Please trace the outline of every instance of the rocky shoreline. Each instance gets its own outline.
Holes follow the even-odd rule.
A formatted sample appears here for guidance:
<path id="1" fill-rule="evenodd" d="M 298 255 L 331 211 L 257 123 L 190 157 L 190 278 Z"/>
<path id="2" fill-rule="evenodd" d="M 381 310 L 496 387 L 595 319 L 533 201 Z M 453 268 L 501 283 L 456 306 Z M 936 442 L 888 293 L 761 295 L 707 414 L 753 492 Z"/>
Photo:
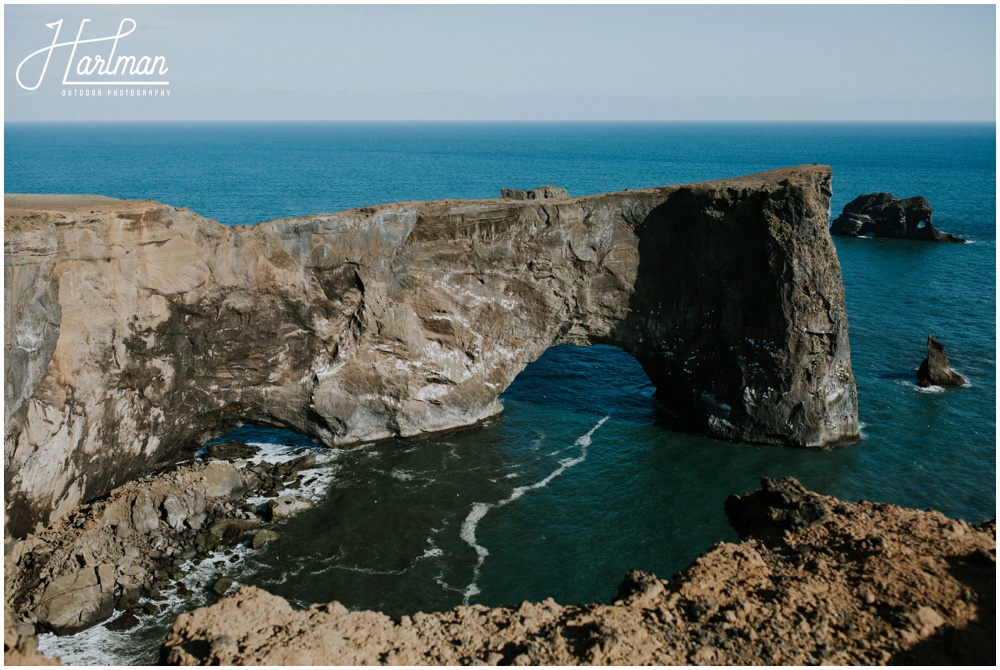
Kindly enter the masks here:
<path id="1" fill-rule="evenodd" d="M 806 490 L 796 481 L 763 479 L 761 490 L 726 500 L 726 514 L 743 541 L 716 545 L 670 581 L 636 571 L 626 576 L 613 603 L 563 606 L 551 600 L 492 609 L 476 605 L 394 619 L 378 612 L 352 611 L 335 602 L 295 611 L 284 599 L 250 586 L 177 618 L 161 649 L 161 662 L 169 664 L 441 664 L 445 665 L 706 664 L 994 664 L 996 521 L 975 525 L 940 514 L 869 502 L 848 503 Z M 33 647 L 35 626 L 78 630 L 106 618 L 115 607 L 128 612 L 119 619 L 146 614 L 135 595 L 155 607 L 157 591 L 170 589 L 183 556 L 241 541 L 253 543 L 247 531 L 263 534 L 262 506 L 242 503 L 248 492 L 266 493 L 284 480 L 292 488 L 310 459 L 262 467 L 242 461 L 186 464 L 119 488 L 106 499 L 83 507 L 59 525 L 8 546 L 6 559 L 8 611 L 5 640 L 5 664 L 48 662 Z M 170 524 L 181 515 L 171 499 L 188 509 L 180 532 Z M 229 589 L 222 564 L 215 587 L 220 596 Z M 135 558 L 127 548 L 139 546 L 150 553 Z M 57 599 L 45 599 L 56 584 L 63 591 Z"/>
<path id="2" fill-rule="evenodd" d="M 377 612 L 352 612 L 335 602 L 295 611 L 285 600 L 249 586 L 213 605 L 179 616 L 162 647 L 161 661 L 168 664 L 346 664 L 539 665 L 808 664 L 993 664 L 995 660 L 995 521 L 974 525 L 936 513 L 862 501 L 852 504 L 805 490 L 795 479 L 763 480 L 761 491 L 728 499 L 725 511 L 743 539 L 739 544 L 719 543 L 670 582 L 638 571 L 628 574 L 614 603 L 563 607 L 552 600 L 491 609 L 483 606 L 458 607 L 446 612 L 405 616 L 396 620 Z"/>
<path id="3" fill-rule="evenodd" d="M 5 598 L 13 613 L 12 623 L 18 634 L 27 639 L 37 630 L 66 634 L 79 632 L 124 612 L 107 626 L 122 631 L 138 624 L 137 617 L 158 615 L 162 599 L 172 591 L 183 597 L 192 593 L 182 580 L 191 565 L 217 553 L 218 578 L 203 586 L 221 596 L 234 581 L 225 575 L 226 552 L 241 543 L 256 548 L 279 537 L 266 525 L 313 506 L 309 499 L 288 494 L 300 487 L 317 460 L 309 448 L 285 462 L 250 461 L 257 448 L 233 442 L 209 447 L 201 460 L 178 464 L 115 489 L 108 497 L 77 508 L 71 515 L 19 540 L 5 537 Z"/>

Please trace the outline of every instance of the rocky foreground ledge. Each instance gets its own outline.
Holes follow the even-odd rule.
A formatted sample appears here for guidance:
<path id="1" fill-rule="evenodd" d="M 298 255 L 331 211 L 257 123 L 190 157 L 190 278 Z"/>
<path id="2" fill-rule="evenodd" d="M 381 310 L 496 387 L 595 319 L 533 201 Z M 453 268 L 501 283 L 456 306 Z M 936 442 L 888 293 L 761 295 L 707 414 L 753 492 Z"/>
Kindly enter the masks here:
<path id="1" fill-rule="evenodd" d="M 795 479 L 763 480 L 761 491 L 728 499 L 725 511 L 744 541 L 717 545 L 670 582 L 639 572 L 629 573 L 612 605 L 562 606 L 550 600 L 511 608 L 461 607 L 445 612 L 393 619 L 376 612 L 352 612 L 335 602 L 296 611 L 283 599 L 249 586 L 213 605 L 178 617 L 161 650 L 161 661 L 171 664 L 447 664 L 641 665 L 646 664 L 995 664 L 995 521 L 974 525 L 936 513 L 867 502 L 850 504 L 805 490 Z"/>
<path id="2" fill-rule="evenodd" d="M 502 411 L 498 398 L 522 369 L 554 344 L 614 343 L 640 361 L 666 407 L 693 429 L 724 439 L 823 448 L 858 440 L 857 402 L 840 268 L 827 226 L 832 177 L 827 166 L 809 165 L 719 181 L 570 198 L 550 189 L 526 199 L 400 203 L 231 228 L 163 203 L 80 196 L 5 195 L 5 500 L 11 534 L 19 538 L 167 462 L 244 423 L 291 428 L 331 447 L 475 426 Z"/>

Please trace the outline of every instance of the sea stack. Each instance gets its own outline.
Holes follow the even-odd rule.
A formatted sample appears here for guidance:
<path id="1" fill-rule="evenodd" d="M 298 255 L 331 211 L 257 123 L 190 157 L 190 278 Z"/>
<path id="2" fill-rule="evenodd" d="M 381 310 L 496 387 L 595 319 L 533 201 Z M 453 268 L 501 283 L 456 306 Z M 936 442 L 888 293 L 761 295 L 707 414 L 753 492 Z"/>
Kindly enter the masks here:
<path id="1" fill-rule="evenodd" d="M 291 428 L 331 447 L 474 427 L 502 412 L 498 397 L 524 368 L 554 344 L 616 344 L 638 359 L 668 409 L 693 429 L 726 440 L 823 448 L 858 440 L 857 401 L 840 267 L 827 225 L 831 178 L 828 166 L 808 165 L 713 182 L 557 199 L 407 202 L 229 228 L 184 209 L 149 201 L 5 196 L 5 492 L 11 531 L 17 536 L 167 462 L 244 423 Z"/>
<path id="2" fill-rule="evenodd" d="M 927 356 L 920 365 L 917 372 L 918 385 L 925 388 L 930 386 L 953 387 L 960 387 L 966 382 L 960 374 L 951 369 L 946 355 L 944 345 L 934 337 L 929 335 L 927 341 Z"/>
<path id="3" fill-rule="evenodd" d="M 955 242 L 965 242 L 960 238 L 937 230 L 932 224 L 932 207 L 925 197 L 919 196 L 903 199 L 899 199 L 888 193 L 874 193 L 859 196 L 847 204 L 841 214 L 831 225 L 831 234 L 842 236 L 864 237 L 868 236 L 915 240 Z"/>

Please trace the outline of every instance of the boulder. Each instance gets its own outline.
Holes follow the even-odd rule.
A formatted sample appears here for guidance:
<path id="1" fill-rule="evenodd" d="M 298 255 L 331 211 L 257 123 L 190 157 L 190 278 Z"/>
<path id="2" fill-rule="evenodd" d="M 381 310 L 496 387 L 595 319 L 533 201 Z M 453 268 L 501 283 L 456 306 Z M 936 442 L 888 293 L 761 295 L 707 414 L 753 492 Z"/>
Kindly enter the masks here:
<path id="1" fill-rule="evenodd" d="M 210 588 L 211 591 L 217 595 L 222 596 L 232 587 L 235 582 L 235 580 L 229 577 L 224 576 L 217 579 Z"/>
<path id="2" fill-rule="evenodd" d="M 254 535 L 251 541 L 251 547 L 257 549 L 268 543 L 275 541 L 279 539 L 279 534 L 273 531 L 266 529 L 262 529 Z"/>
<path id="3" fill-rule="evenodd" d="M 315 467 L 317 462 L 317 458 L 315 454 L 310 453 L 286 462 L 275 465 L 273 469 L 274 475 L 280 477 L 292 477 L 297 475 L 301 470 L 308 469 Z"/>
<path id="4" fill-rule="evenodd" d="M 964 242 L 965 240 L 938 230 L 932 224 L 932 208 L 929 202 L 922 196 L 900 199 L 888 193 L 873 193 L 859 196 L 847 204 L 840 216 L 832 222 L 830 231 L 832 235 L 862 237 L 870 236 L 901 239 L 933 241 Z"/>
<path id="5" fill-rule="evenodd" d="M 929 335 L 927 341 L 927 356 L 921 363 L 917 372 L 918 385 L 925 388 L 931 386 L 952 387 L 959 387 L 965 384 L 964 378 L 958 373 L 951 369 L 946 355 L 944 345 L 934 337 Z"/>
<path id="6" fill-rule="evenodd" d="M 235 440 L 231 440 L 225 442 L 215 443 L 208 445 L 201 457 L 206 460 L 222 460 L 233 461 L 241 459 L 249 459 L 259 453 L 260 448 Z"/>
<path id="7" fill-rule="evenodd" d="M 129 630 L 139 625 L 140 621 L 136 615 L 131 612 L 124 612 L 123 614 L 112 621 L 108 622 L 105 626 L 108 630 L 115 631 L 122 631 Z"/>
<path id="8" fill-rule="evenodd" d="M 102 584 L 98 577 L 98 571 L 93 568 L 85 568 L 77 572 L 65 575 L 49 582 L 34 612 L 40 625 L 60 635 L 74 634 L 110 617 L 113 612 L 114 602 L 113 584 Z"/>
<path id="9" fill-rule="evenodd" d="M 250 519 L 236 518 L 225 518 L 216 520 L 208 527 L 208 534 L 212 540 L 212 543 L 217 546 L 232 546 L 242 541 L 247 530 L 261 526 L 261 518 L 254 517 Z"/>
<path id="10" fill-rule="evenodd" d="M 268 501 L 265 511 L 265 516 L 268 521 L 276 521 L 287 518 L 296 514 L 314 507 L 314 503 L 308 499 L 289 496 L 284 496 Z"/>

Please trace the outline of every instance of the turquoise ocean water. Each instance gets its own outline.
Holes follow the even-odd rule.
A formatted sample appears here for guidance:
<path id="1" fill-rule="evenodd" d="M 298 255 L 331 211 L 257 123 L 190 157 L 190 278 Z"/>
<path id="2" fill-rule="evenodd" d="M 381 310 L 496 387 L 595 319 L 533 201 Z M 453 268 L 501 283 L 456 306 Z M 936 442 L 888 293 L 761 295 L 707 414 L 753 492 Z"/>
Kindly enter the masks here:
<path id="1" fill-rule="evenodd" d="M 524 371 L 503 396 L 506 415 L 480 430 L 432 439 L 383 443 L 329 455 L 314 489 L 317 508 L 280 524 L 281 542 L 242 555 L 224 569 L 240 582 L 258 585 L 302 605 L 336 599 L 353 608 L 378 608 L 394 615 L 445 608 L 467 601 L 495 605 L 553 597 L 561 603 L 610 600 L 625 572 L 636 567 L 668 578 L 715 542 L 735 539 L 721 508 L 727 495 L 756 488 L 760 476 L 796 476 L 809 488 L 851 500 L 866 499 L 937 510 L 976 522 L 996 515 L 996 279 L 995 128 L 994 124 L 406 123 L 252 124 L 5 124 L 5 192 L 86 193 L 161 200 L 232 225 L 401 200 L 495 197 L 501 187 L 563 186 L 575 195 L 728 177 L 801 163 L 829 163 L 834 173 L 833 214 L 859 194 L 878 191 L 930 199 L 938 228 L 974 241 L 963 245 L 835 238 L 843 270 L 864 441 L 825 452 L 726 443 L 674 432 L 661 426 L 653 389 L 635 361 L 615 347 L 555 347 Z M 209 601 L 202 595 L 172 602 L 169 615 L 124 635 L 96 628 L 71 638 L 43 637 L 42 648 L 77 663 L 151 663 L 172 614 Z M 970 381 L 963 389 L 924 392 L 912 384 L 929 333 L 945 342 L 954 367 Z M 307 443 L 299 436 L 244 427 L 238 437 L 279 450 Z M 213 565 L 194 570 L 192 580 L 212 577 Z"/>

